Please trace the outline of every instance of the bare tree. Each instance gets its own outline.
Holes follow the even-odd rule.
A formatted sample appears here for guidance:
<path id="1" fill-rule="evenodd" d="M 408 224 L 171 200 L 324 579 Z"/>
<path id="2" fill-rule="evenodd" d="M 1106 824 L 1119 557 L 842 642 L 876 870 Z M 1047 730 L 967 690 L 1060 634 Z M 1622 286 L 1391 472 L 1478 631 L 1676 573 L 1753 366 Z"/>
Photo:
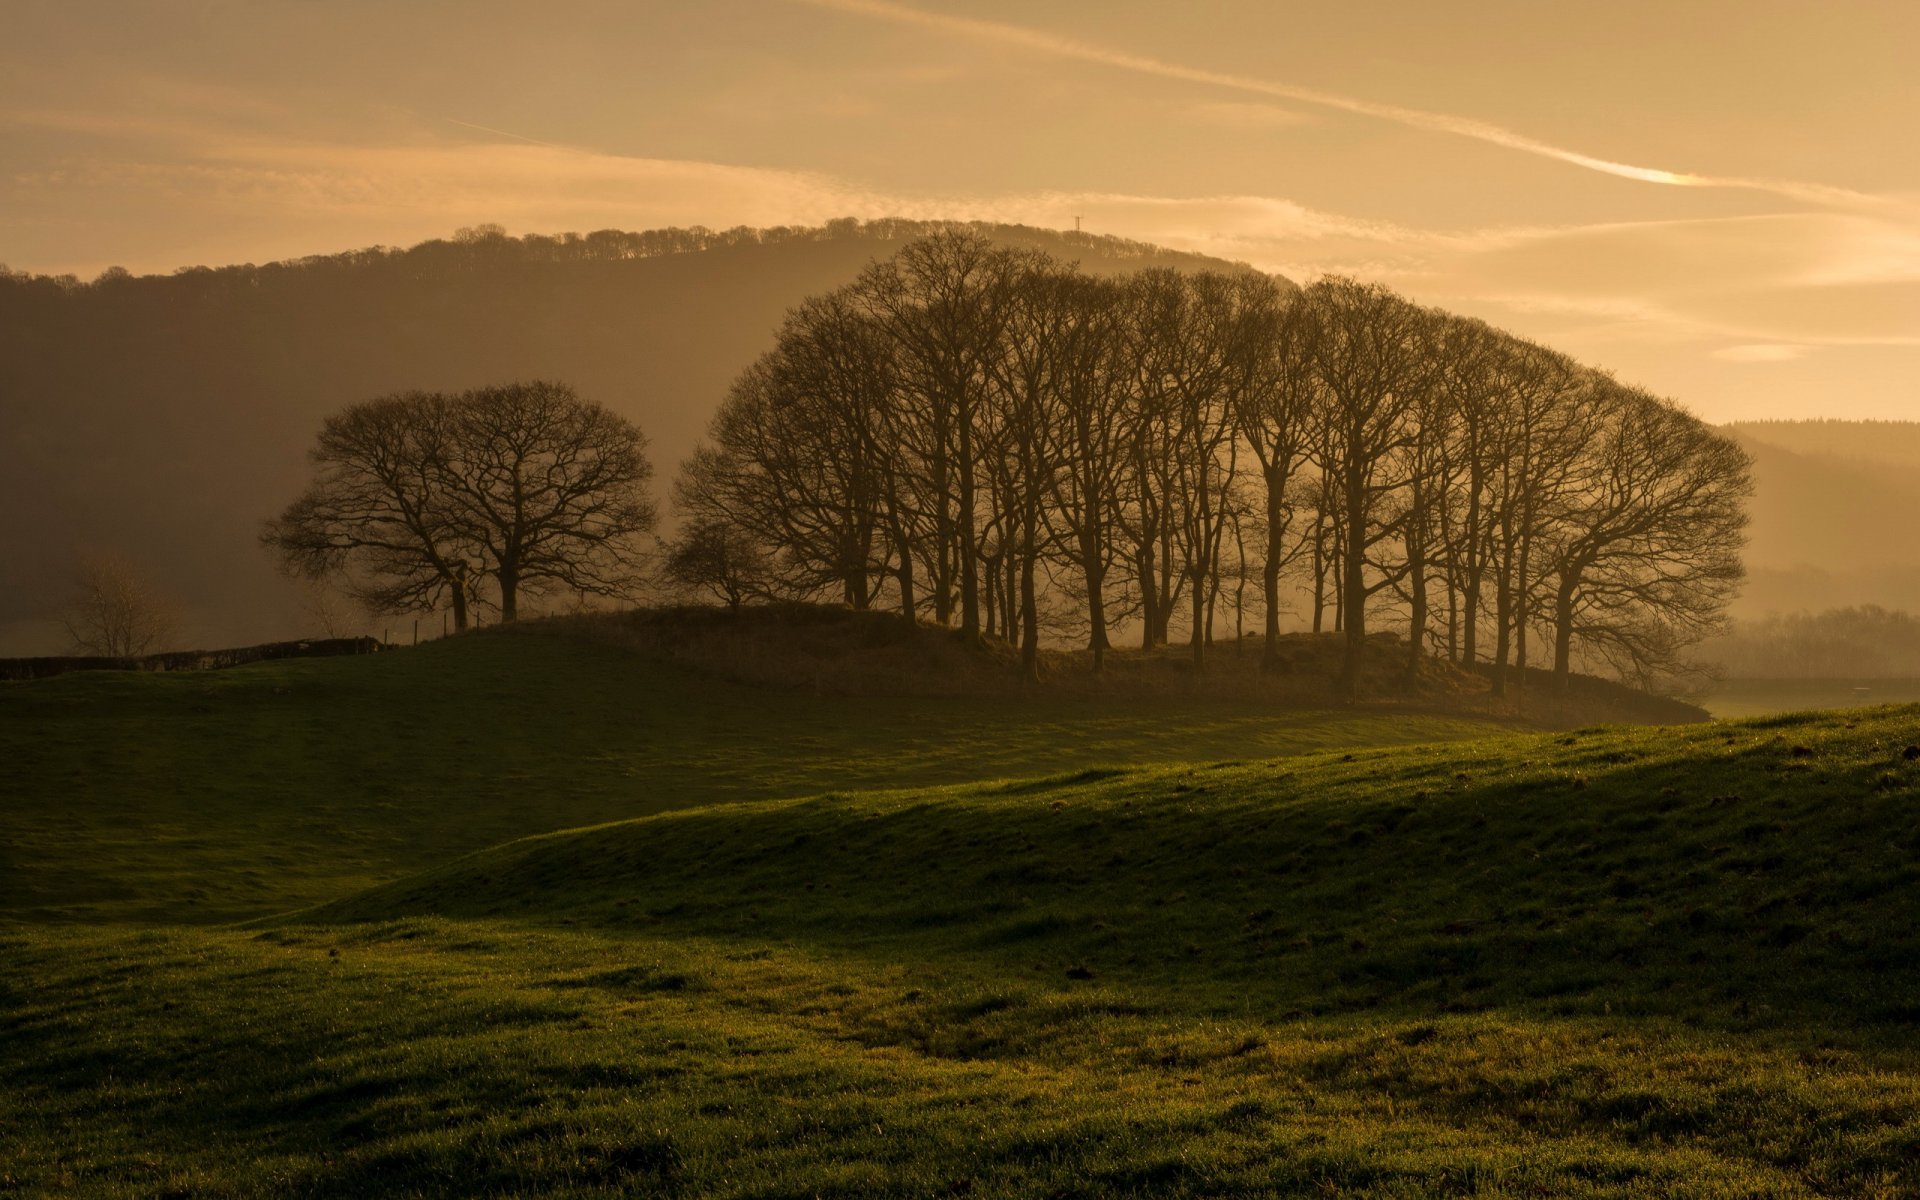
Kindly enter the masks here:
<path id="1" fill-rule="evenodd" d="M 1491 455 L 1488 504 L 1483 508 L 1494 591 L 1493 689 L 1498 695 L 1506 692 L 1510 665 L 1522 681 L 1528 665 L 1529 637 L 1547 565 L 1539 551 L 1577 496 L 1582 457 L 1596 432 L 1598 413 L 1590 391 L 1592 376 L 1566 355 L 1509 337 L 1500 346 L 1500 385 L 1493 394 L 1486 452 Z"/>
<path id="2" fill-rule="evenodd" d="M 502 620 L 515 621 L 522 592 L 536 593 L 556 584 L 581 595 L 623 598 L 643 580 L 646 535 L 655 528 L 656 509 L 646 489 L 652 474 L 643 433 L 634 425 L 558 383 L 536 381 L 479 389 L 461 395 L 453 406 L 452 450 L 438 474 L 458 528 L 484 547 L 498 593 Z"/>
<path id="3" fill-rule="evenodd" d="M 1314 341 L 1318 333 L 1317 308 L 1304 298 L 1283 298 L 1269 280 L 1261 290 L 1259 310 L 1249 315 L 1256 323 L 1251 344 L 1246 347 L 1250 377 L 1233 405 L 1233 419 L 1257 461 L 1264 486 L 1263 511 L 1265 524 L 1262 587 L 1265 615 L 1263 670 L 1279 671 L 1280 583 L 1282 571 L 1301 543 L 1290 540 L 1299 469 L 1310 454 L 1320 401 L 1320 385 L 1314 369 Z"/>
<path id="4" fill-rule="evenodd" d="M 969 637 L 980 636 L 980 458 L 977 447 L 989 362 L 1001 340 L 1015 259 L 975 233 L 941 233 L 909 244 L 894 259 L 875 265 L 861 278 L 861 296 L 895 346 L 895 361 L 904 393 L 919 409 L 920 455 L 927 464 L 935 498 L 935 614 L 945 624 L 957 582 L 961 630 Z"/>
<path id="5" fill-rule="evenodd" d="M 266 527 L 261 537 L 291 573 L 312 580 L 337 576 L 348 593 L 378 612 L 429 611 L 450 604 L 457 630 L 467 629 L 470 605 L 484 566 L 484 548 L 451 502 L 446 483 L 456 429 L 453 402 L 439 394 L 411 392 L 355 404 L 326 420 L 310 455 L 318 474 L 303 494 Z"/>
<path id="6" fill-rule="evenodd" d="M 737 379 L 710 426 L 711 445 L 695 452 L 677 492 L 681 512 L 692 518 L 726 522 L 779 549 L 776 569 L 785 591 L 801 596 L 833 591 L 839 600 L 859 610 L 871 606 L 879 573 L 881 532 L 904 519 L 893 487 L 898 474 L 882 460 L 873 423 L 881 418 L 892 393 L 872 329 L 837 296 L 803 304 L 783 325 L 776 345 Z M 909 551 L 901 560 L 898 580 L 910 597 L 913 560 Z"/>
<path id="7" fill-rule="evenodd" d="M 1369 578 L 1370 555 L 1396 531 L 1382 516 L 1381 500 L 1405 482 L 1393 474 L 1400 452 L 1414 440 L 1418 401 L 1431 385 L 1433 361 L 1425 313 L 1386 289 L 1332 276 L 1313 285 L 1309 298 L 1319 309 L 1320 330 L 1314 344 L 1314 358 L 1326 398 L 1322 469 L 1333 477 L 1343 525 L 1341 600 L 1346 652 L 1339 684 L 1349 697 L 1357 693 L 1366 635 L 1368 602 L 1375 593 L 1394 584 L 1399 572 L 1389 563 L 1378 576 Z"/>
<path id="8" fill-rule="evenodd" d="M 1583 643 L 1625 675 L 1641 679 L 1677 670 L 1680 651 L 1724 627 L 1723 612 L 1744 575 L 1739 555 L 1752 487 L 1749 458 L 1738 445 L 1657 398 L 1602 379 L 1595 399 L 1606 411 L 1605 427 L 1586 449 L 1583 477 L 1569 494 L 1570 506 L 1543 548 L 1551 583 L 1555 680 L 1566 687 L 1576 643 Z"/>
<path id="9" fill-rule="evenodd" d="M 1130 406 L 1125 373 L 1121 368 L 1121 291 L 1115 284 L 1075 276 L 1067 283 L 1061 332 L 1055 344 L 1059 409 L 1049 431 L 1052 442 L 1049 452 L 1061 465 L 1051 476 L 1045 515 L 1052 526 L 1050 541 L 1060 558 L 1078 572 L 1084 596 L 1089 648 L 1095 672 L 1103 670 L 1109 645 L 1106 597 L 1107 577 L 1115 559 L 1113 529 L 1129 455 L 1127 413 Z"/>
<path id="10" fill-rule="evenodd" d="M 62 620 L 75 653 L 114 658 L 135 657 L 156 651 L 177 635 L 178 624 L 175 604 L 129 561 L 118 555 L 91 555 L 82 559 L 75 573 L 72 593 Z"/>
<path id="11" fill-rule="evenodd" d="M 342 638 L 356 636 L 364 632 L 367 625 L 367 610 L 363 604 L 334 587 L 328 579 L 322 578 L 303 581 L 302 609 L 327 638 Z"/>
<path id="12" fill-rule="evenodd" d="M 1449 649 L 1455 660 L 1472 665 L 1478 658 L 1478 633 L 1490 543 L 1485 515 L 1494 467 L 1488 447 L 1498 441 L 1496 392 L 1500 385 L 1499 334 L 1481 322 L 1443 315 L 1437 337 L 1439 399 L 1451 434 L 1447 444 L 1448 476 L 1437 503 L 1438 549 L 1447 581 L 1449 605 Z"/>
<path id="13" fill-rule="evenodd" d="M 765 546 L 740 526 L 721 520 L 707 518 L 689 522 L 669 545 L 664 566 L 669 579 L 686 587 L 708 593 L 725 602 L 730 610 L 737 611 L 747 599 L 768 595 L 769 558 Z"/>
<path id="14" fill-rule="evenodd" d="M 1009 583 L 1003 623 L 1010 635 L 1017 619 L 1022 672 L 1029 682 L 1039 679 L 1039 615 L 1038 572 L 1047 540 L 1046 501 L 1057 489 L 1065 461 L 1054 452 L 1072 386 L 1063 378 L 1072 361 L 1066 342 L 1075 327 L 1073 307 L 1080 294 L 1072 273 L 1035 254 L 1021 263 L 1016 284 L 1009 288 L 1001 349 L 988 363 L 989 388 L 983 410 L 986 440 L 996 479 L 1005 482 L 1004 494 L 996 501 Z"/>

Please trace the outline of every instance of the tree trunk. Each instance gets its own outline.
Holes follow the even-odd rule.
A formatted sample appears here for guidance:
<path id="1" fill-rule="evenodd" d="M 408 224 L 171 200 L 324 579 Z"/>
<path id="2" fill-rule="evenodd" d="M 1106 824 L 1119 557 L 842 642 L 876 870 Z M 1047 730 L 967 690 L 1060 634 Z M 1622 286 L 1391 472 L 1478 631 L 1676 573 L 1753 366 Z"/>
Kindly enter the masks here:
<path id="1" fill-rule="evenodd" d="M 1570 669 L 1574 599 L 1580 577 L 1576 574 L 1571 574 L 1563 580 L 1556 596 L 1555 623 L 1554 674 L 1557 689 L 1564 692 L 1570 688 Z"/>
<path id="2" fill-rule="evenodd" d="M 1496 576 L 1495 616 L 1496 628 L 1495 633 L 1496 643 L 1491 661 L 1492 671 L 1492 691 L 1495 696 L 1504 696 L 1506 691 L 1506 675 L 1511 645 L 1512 604 L 1509 568 L 1504 562 Z"/>
<path id="3" fill-rule="evenodd" d="M 1267 536 L 1267 551 L 1262 573 L 1262 587 L 1265 606 L 1265 630 L 1262 671 L 1277 674 L 1281 669 L 1279 650 L 1279 592 L 1280 559 L 1284 528 L 1283 524 L 1285 473 L 1268 470 L 1266 474 L 1267 493 L 1266 514 Z"/>
<path id="4" fill-rule="evenodd" d="M 1204 668 L 1204 655 L 1208 616 L 1208 599 L 1204 576 L 1199 574 L 1204 568 L 1196 566 L 1196 577 L 1193 582 L 1193 594 L 1191 599 L 1192 621 L 1190 644 L 1192 663 L 1196 673 Z"/>
<path id="5" fill-rule="evenodd" d="M 1428 620 L 1428 608 L 1426 550 L 1424 533 L 1416 532 L 1407 542 L 1410 589 L 1410 618 L 1408 659 L 1407 668 L 1410 675 L 1417 675 L 1423 654 Z M 1420 519 L 1416 511 L 1415 522 Z"/>
<path id="6" fill-rule="evenodd" d="M 1481 579 L 1479 570 L 1470 570 L 1461 600 L 1461 661 L 1470 667 L 1478 661 L 1478 624 L 1480 617 L 1481 595 Z"/>
<path id="7" fill-rule="evenodd" d="M 504 563 L 497 569 L 496 576 L 501 595 L 501 622 L 506 623 L 517 621 L 517 593 L 518 577 L 517 566 Z"/>
<path id="8" fill-rule="evenodd" d="M 1527 586 L 1529 559 L 1530 541 L 1522 540 L 1514 605 L 1515 684 L 1518 689 L 1525 690 L 1528 664 L 1528 623 L 1531 615 L 1528 606 L 1529 590 Z"/>
<path id="9" fill-rule="evenodd" d="M 1350 699 L 1357 698 L 1363 664 L 1366 630 L 1366 597 L 1364 572 L 1366 515 L 1365 484 L 1357 464 L 1349 464 L 1345 481 L 1346 525 L 1342 567 L 1343 585 L 1342 607 L 1344 611 L 1346 646 L 1340 682 L 1344 694 Z"/>
<path id="10" fill-rule="evenodd" d="M 1312 559 L 1313 585 L 1313 609 L 1311 627 L 1313 633 L 1317 635 L 1323 632 L 1326 589 L 1325 523 L 1317 514 Z"/>
<path id="11" fill-rule="evenodd" d="M 1099 674 L 1104 668 L 1104 659 L 1108 644 L 1104 607 L 1104 569 L 1101 539 L 1096 526 L 1090 522 L 1081 534 L 1082 568 L 1086 588 L 1090 626 L 1089 645 L 1094 671 Z"/>
<path id="12" fill-rule="evenodd" d="M 1447 591 L 1448 612 L 1447 616 L 1448 624 L 1447 640 L 1449 661 L 1457 664 L 1461 661 L 1459 635 L 1459 590 L 1450 576 Z"/>
<path id="13" fill-rule="evenodd" d="M 976 523 L 976 503 L 972 456 L 971 415 L 962 412 L 959 428 L 959 546 L 961 578 L 961 630 L 968 639 L 978 641 L 981 631 L 979 605 L 979 568 Z"/>
<path id="14" fill-rule="evenodd" d="M 1142 651 L 1150 651 L 1154 648 L 1157 623 L 1157 594 L 1153 563 L 1153 547 L 1149 545 L 1139 549 L 1136 555 L 1136 571 L 1141 592 L 1143 630 L 1142 635 Z"/>
<path id="15" fill-rule="evenodd" d="M 996 602 L 998 590 L 998 570 L 991 569 L 986 573 L 988 585 L 984 591 L 984 635 L 989 638 L 993 637 L 997 631 L 996 621 L 998 606 Z"/>
<path id="16" fill-rule="evenodd" d="M 1037 555 L 1030 545 L 1021 556 L 1019 585 L 1021 608 L 1021 658 L 1023 678 L 1030 683 L 1039 682 L 1037 600 L 1035 576 Z"/>
<path id="17" fill-rule="evenodd" d="M 914 623 L 916 606 L 915 588 L 911 549 L 903 537 L 899 543 L 899 554 L 900 558 L 897 576 L 902 615 L 910 625 Z"/>

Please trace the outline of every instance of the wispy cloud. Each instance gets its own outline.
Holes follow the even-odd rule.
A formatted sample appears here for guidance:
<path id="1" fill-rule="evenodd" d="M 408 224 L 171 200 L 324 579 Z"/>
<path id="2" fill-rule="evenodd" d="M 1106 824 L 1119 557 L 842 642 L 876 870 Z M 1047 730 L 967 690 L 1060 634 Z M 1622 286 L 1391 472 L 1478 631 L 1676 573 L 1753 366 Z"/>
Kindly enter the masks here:
<path id="1" fill-rule="evenodd" d="M 517 230 L 816 223 L 838 216 L 976 219 L 1066 228 L 1081 216 L 1089 229 L 1243 261 L 1302 280 L 1336 272 L 1380 279 L 1423 300 L 1476 313 L 1567 346 L 1662 345 L 1736 362 L 1787 361 L 1790 351 L 1749 346 L 1916 346 L 1914 313 L 1920 310 L 1920 241 L 1909 224 L 1863 213 L 1823 211 L 1756 217 L 1448 230 L 1365 219 L 1261 195 L 1166 196 L 1084 190 L 943 194 L 870 186 L 830 174 L 617 154 L 547 142 L 453 118 L 430 120 L 407 140 L 374 144 L 280 138 L 162 113 L 130 119 L 46 112 L 32 122 L 99 140 L 100 150 L 0 175 L 0 209 L 12 222 L 60 222 L 73 244 L 144 269 L 181 265 L 137 260 L 102 245 L 131 210 L 198 230 L 178 245 L 223 247 L 219 257 L 261 258 L 375 243 L 403 243 L 471 224 L 496 221 Z M 431 135 L 432 126 L 472 128 L 487 136 L 454 141 Z M 15 263 L 60 271 L 83 263 Z"/>
<path id="2" fill-rule="evenodd" d="M 1823 184 L 1682 172 L 1616 161 L 1549 143 L 1508 128 L 1473 118 L 1378 102 L 1272 80 L 1196 67 L 1083 41 L 1027 26 L 933 12 L 885 0 L 796 0 L 815 7 L 1012 46 L 1027 51 L 1165 79 L 1295 102 L 1391 122 L 1407 127 L 1462 137 L 1625 179 L 1672 187 L 1736 189 L 1763 192 L 1804 203 L 1845 207 L 1878 206 L 1887 202 L 1868 194 Z"/>
<path id="3" fill-rule="evenodd" d="M 1810 351 L 1811 347 L 1799 344 L 1759 343 L 1727 346 L 1711 352 L 1712 357 L 1725 361 L 1740 363 L 1774 363 L 1792 361 L 1802 358 Z"/>
<path id="4" fill-rule="evenodd" d="M 1247 130 L 1266 130 L 1292 128 L 1313 124 L 1315 118 L 1292 108 L 1286 108 L 1271 104 L 1227 101 L 1201 101 L 1189 105 L 1186 111 L 1199 121 L 1229 128 Z"/>

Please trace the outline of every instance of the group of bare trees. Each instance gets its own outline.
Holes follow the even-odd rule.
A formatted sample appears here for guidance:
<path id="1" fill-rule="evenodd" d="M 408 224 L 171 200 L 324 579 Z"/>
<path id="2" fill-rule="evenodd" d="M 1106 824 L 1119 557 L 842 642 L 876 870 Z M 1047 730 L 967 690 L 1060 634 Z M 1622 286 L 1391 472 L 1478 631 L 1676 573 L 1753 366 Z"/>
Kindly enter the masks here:
<path id="1" fill-rule="evenodd" d="M 463 631 L 476 604 L 495 610 L 503 621 L 516 620 L 522 596 L 558 589 L 578 595 L 626 597 L 643 578 L 646 538 L 656 523 L 645 440 L 639 428 L 559 384 L 536 382 L 478 389 L 455 395 L 411 391 L 356 404 L 327 419 L 311 455 L 317 474 L 309 486 L 265 531 L 262 537 L 298 575 L 339 578 L 350 593 L 377 612 L 450 610 Z"/>
<path id="2" fill-rule="evenodd" d="M 1356 686 L 1367 629 L 1384 622 L 1408 630 L 1409 667 L 1430 652 L 1495 667 L 1496 688 L 1545 641 L 1557 674 L 1592 660 L 1640 677 L 1672 665 L 1683 648 L 1715 627 L 1739 580 L 1749 463 L 1741 451 L 1682 410 L 1543 347 L 1341 277 L 1300 290 L 1263 275 L 1148 271 L 1096 280 L 1039 252 L 1001 249 L 958 231 L 915 241 L 841 290 L 808 300 L 789 316 L 774 347 L 739 378 L 676 486 L 685 526 L 671 558 L 678 574 L 738 601 L 754 594 L 830 596 L 857 608 L 883 606 L 1017 642 L 1031 675 L 1043 636 L 1083 637 L 1099 667 L 1116 628 L 1134 623 L 1146 648 L 1184 636 L 1202 667 L 1219 611 L 1264 613 L 1267 666 L 1283 668 L 1277 645 L 1285 613 L 1346 635 L 1345 686 Z"/>

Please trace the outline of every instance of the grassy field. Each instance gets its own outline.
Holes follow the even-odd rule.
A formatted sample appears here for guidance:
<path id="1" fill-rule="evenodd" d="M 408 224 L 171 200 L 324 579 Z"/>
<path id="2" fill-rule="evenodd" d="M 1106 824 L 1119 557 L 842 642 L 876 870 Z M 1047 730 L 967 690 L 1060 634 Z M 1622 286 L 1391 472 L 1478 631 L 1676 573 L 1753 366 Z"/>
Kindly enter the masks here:
<path id="1" fill-rule="evenodd" d="M 371 658 L 298 660 L 209 673 L 79 673 L 0 689 L 0 912 L 42 919 L 225 922 L 311 904 L 511 838 L 675 808 L 857 788 L 946 783 L 1098 765 L 1278 755 L 1321 749 L 1471 736 L 1489 727 L 1466 718 L 1253 707 L 1240 703 L 939 698 L 815 697 L 741 687 L 588 640 L 531 632 L 461 638 Z"/>
<path id="2" fill-rule="evenodd" d="M 0 1195 L 1112 1196 L 1912 1196 L 1920 1185 L 1920 709 L 1883 709 L 1671 730 L 1503 733 L 1402 747 L 1358 748 L 1368 738 L 1473 734 L 1376 715 L 1066 712 L 969 705 L 805 703 L 646 672 L 599 649 L 515 636 L 369 660 L 187 679 L 76 679 L 0 696 L 4 737 L 166 729 L 184 686 L 205 720 L 259 733 L 230 752 L 136 758 L 71 789 L 82 760 L 46 746 L 7 822 L 49 842 L 63 796 L 85 795 L 63 862 L 0 929 Z M 254 919 L 216 928 L 186 891 L 246 858 L 248 839 L 299 856 L 299 874 L 220 901 Z M 145 800 L 189 841 L 148 857 L 107 835 Z M 366 786 L 332 721 L 412 773 L 395 791 L 353 803 Z M 84 894 L 126 854 L 149 894 L 128 900 Z M 408 757 L 425 733 L 466 728 L 491 720 L 461 752 Z M 462 719 L 413 712 L 454 677 L 465 682 Z M 283 832 L 305 807 L 327 805 L 334 836 Z M 576 678 L 528 697 L 530 663 L 560 664 Z M 496 844 L 509 835 L 633 811 L 651 814 Z M 735 726 L 729 704 L 775 708 Z M 232 786 L 220 810 L 190 798 Z M 437 852 L 457 832 L 474 854 Z"/>

